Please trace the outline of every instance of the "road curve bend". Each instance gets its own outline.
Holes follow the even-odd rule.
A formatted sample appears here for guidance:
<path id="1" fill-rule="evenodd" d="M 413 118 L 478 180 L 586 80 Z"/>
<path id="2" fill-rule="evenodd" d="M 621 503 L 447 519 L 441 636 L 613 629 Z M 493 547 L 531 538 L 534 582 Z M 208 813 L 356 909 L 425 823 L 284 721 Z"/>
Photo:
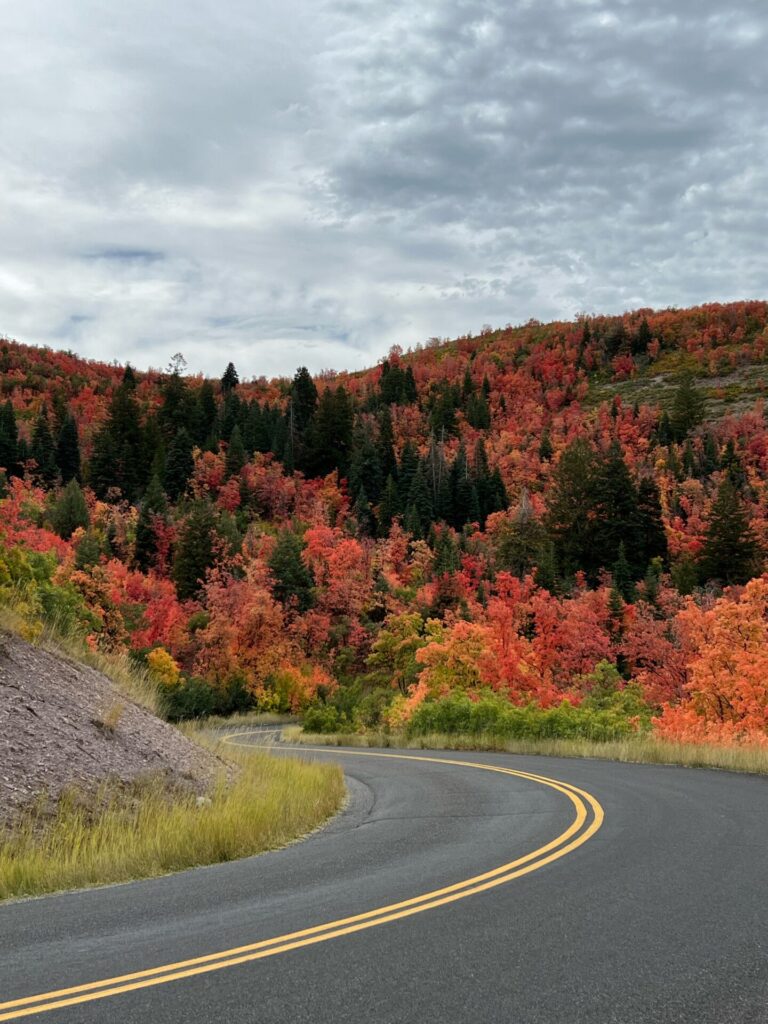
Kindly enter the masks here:
<path id="1" fill-rule="evenodd" d="M 329 825 L 303 842 L 270 854 L 146 881 L 7 904 L 0 908 L 0 1021 L 39 1018 L 54 1022 L 312 1022 L 496 1021 L 550 1024 L 588 1022 L 768 1022 L 768 780 L 719 772 L 509 755 L 279 748 L 281 755 L 330 758 L 343 764 L 350 792 L 349 805 Z M 235 744 L 263 743 L 263 732 L 231 735 Z"/>

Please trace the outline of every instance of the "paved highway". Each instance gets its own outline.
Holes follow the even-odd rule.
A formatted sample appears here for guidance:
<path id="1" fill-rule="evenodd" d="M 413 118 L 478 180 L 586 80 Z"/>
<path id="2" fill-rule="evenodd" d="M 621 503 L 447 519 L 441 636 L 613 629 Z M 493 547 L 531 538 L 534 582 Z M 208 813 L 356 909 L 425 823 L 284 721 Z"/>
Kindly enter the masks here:
<path id="1" fill-rule="evenodd" d="M 768 780 L 725 773 L 603 762 L 484 754 L 331 751 L 280 751 L 291 756 L 332 758 L 343 763 L 350 791 L 349 806 L 330 825 L 303 842 L 272 854 L 142 882 L 7 904 L 0 907 L 0 1020 L 37 1019 L 64 1024 L 118 1021 L 127 1024 L 302 1022 L 504 1022 L 510 1024 L 612 1024 L 768 1022 Z"/>

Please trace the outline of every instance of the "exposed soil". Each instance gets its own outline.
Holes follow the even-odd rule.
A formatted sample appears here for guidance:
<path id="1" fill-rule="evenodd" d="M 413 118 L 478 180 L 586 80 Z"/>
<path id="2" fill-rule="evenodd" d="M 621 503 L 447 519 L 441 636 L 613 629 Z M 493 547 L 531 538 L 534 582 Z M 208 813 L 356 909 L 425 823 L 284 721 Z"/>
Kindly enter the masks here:
<path id="1" fill-rule="evenodd" d="M 53 799 L 64 789 L 74 786 L 87 793 L 107 781 L 125 785 L 153 774 L 165 777 L 171 786 L 185 786 L 202 795 L 211 783 L 223 763 L 144 708 L 122 695 L 109 679 L 97 671 L 31 645 L 13 635 L 0 632 L 0 822 L 8 820 L 45 793 Z"/>

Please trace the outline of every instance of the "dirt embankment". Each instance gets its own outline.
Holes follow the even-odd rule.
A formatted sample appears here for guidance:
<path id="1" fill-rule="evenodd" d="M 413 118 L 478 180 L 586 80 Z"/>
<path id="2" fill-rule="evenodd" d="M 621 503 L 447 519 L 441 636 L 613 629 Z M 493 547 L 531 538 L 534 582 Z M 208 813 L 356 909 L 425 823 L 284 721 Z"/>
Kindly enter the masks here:
<path id="1" fill-rule="evenodd" d="M 31 645 L 10 634 L 0 632 L 0 822 L 11 819 L 43 793 L 55 798 L 63 789 L 74 786 L 88 793 L 107 780 L 127 784 L 150 775 L 163 775 L 171 785 L 183 785 L 203 794 L 223 763 L 144 708 L 124 697 L 110 680 L 97 671 Z"/>

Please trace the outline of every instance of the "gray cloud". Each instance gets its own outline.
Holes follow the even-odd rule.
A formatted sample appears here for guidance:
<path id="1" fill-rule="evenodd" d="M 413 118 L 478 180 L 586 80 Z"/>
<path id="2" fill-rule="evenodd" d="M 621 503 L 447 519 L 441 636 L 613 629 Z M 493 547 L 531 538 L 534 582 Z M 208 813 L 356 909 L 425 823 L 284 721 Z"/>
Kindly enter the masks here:
<path id="1" fill-rule="evenodd" d="M 498 0 L 372 0 L 184 2 L 105 5 L 93 0 L 29 0 L 0 12 L 0 133 L 9 142 L 0 155 L 0 332 L 31 342 L 71 345 L 87 355 L 161 366 L 180 349 L 192 368 L 216 373 L 232 357 L 245 376 L 290 372 L 303 361 L 315 369 L 368 365 L 395 343 L 406 345 L 494 324 L 625 308 L 765 296 L 768 172 L 766 39 L 768 19 L 763 0 L 647 2 L 640 0 Z"/>

